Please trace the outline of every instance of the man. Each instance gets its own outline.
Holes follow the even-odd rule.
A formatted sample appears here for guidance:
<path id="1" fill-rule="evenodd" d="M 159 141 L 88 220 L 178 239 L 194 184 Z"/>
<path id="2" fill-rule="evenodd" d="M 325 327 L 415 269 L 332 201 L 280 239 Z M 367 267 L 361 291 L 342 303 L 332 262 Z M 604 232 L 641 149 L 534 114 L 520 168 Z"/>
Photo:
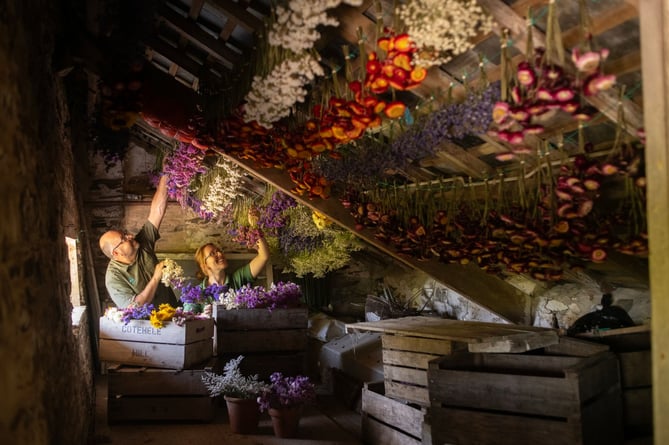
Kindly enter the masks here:
<path id="1" fill-rule="evenodd" d="M 167 188 L 168 176 L 162 175 L 152 200 L 148 219 L 140 231 L 135 235 L 115 230 L 108 231 L 101 236 L 99 242 L 101 250 L 110 260 L 106 271 L 105 280 L 106 287 L 111 298 L 119 308 L 125 308 L 129 306 L 139 306 L 151 303 L 157 306 L 166 302 L 176 307 L 177 301 L 172 290 L 161 283 L 163 267 L 163 263 L 158 261 L 155 252 L 155 243 L 160 238 L 159 228 L 165 213 L 168 195 Z"/>

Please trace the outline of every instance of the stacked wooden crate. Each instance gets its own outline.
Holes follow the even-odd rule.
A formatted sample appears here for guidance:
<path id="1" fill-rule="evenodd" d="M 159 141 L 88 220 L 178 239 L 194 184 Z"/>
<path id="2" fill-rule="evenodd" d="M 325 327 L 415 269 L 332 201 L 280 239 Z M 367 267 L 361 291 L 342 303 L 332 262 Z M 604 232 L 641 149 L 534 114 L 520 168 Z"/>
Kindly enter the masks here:
<path id="1" fill-rule="evenodd" d="M 293 308 L 269 310 L 265 308 L 259 309 L 237 309 L 227 310 L 220 304 L 213 307 L 213 316 L 215 323 L 215 349 L 220 367 L 231 358 L 241 355 L 245 357 L 240 366 L 242 372 L 249 374 L 258 374 L 261 379 L 266 379 L 274 372 L 281 372 L 285 375 L 297 375 L 306 373 L 307 330 L 308 326 L 308 308 L 304 306 Z"/>
<path id="2" fill-rule="evenodd" d="M 99 353 L 107 372 L 108 386 L 108 419 L 109 423 L 140 420 L 189 421 L 207 421 L 213 418 L 212 400 L 201 380 L 202 373 L 212 368 L 214 324 L 212 319 L 188 320 L 181 326 L 169 321 L 160 329 L 154 328 L 147 320 L 133 320 L 128 323 L 118 322 L 102 317 L 100 321 L 100 336 Z"/>
<path id="3" fill-rule="evenodd" d="M 589 334 L 582 334 L 583 339 L 607 345 L 616 354 L 620 363 L 624 421 L 623 419 L 625 439 L 630 440 L 645 440 L 652 443 L 653 427 L 652 380 L 650 327 L 646 325 L 632 327 L 599 331 Z"/>
<path id="4" fill-rule="evenodd" d="M 432 361 L 429 368 L 430 415 L 433 443 L 493 445 L 514 445 L 523 443 L 560 444 L 622 444 L 622 409 L 617 356 L 610 352 L 601 352 L 585 357 L 542 354 L 498 354 L 461 352 Z"/>
<path id="5" fill-rule="evenodd" d="M 461 351 L 487 349 L 508 352 L 521 352 L 557 343 L 558 337 L 556 331 L 531 327 L 460 321 L 429 317 L 406 317 L 402 318 L 351 324 L 346 326 L 348 331 L 373 331 L 382 332 L 382 348 L 384 383 L 382 389 L 376 385 L 364 388 L 362 398 L 362 424 L 363 434 L 370 443 L 387 443 L 393 445 L 420 443 L 431 443 L 431 419 L 429 415 L 430 399 L 428 380 L 429 363 L 433 360 Z M 411 426 L 397 420 L 401 418 L 412 418 Z"/>
<path id="6" fill-rule="evenodd" d="M 171 421 L 211 421 L 214 416 L 214 399 L 210 397 L 208 392 L 202 381 L 202 374 L 212 368 L 207 366 L 196 370 L 175 370 L 119 365 L 108 367 L 108 423 L 115 423 L 125 421 L 150 420 Z"/>
<path id="7" fill-rule="evenodd" d="M 101 361 L 131 365 L 172 369 L 182 369 L 196 366 L 208 361 L 213 355 L 212 339 L 214 327 L 212 319 L 201 319 L 189 320 L 180 326 L 173 322 L 168 322 L 160 329 L 153 327 L 148 320 L 132 320 L 127 323 L 113 321 L 105 317 L 100 317 L 100 328 L 99 352 Z"/>

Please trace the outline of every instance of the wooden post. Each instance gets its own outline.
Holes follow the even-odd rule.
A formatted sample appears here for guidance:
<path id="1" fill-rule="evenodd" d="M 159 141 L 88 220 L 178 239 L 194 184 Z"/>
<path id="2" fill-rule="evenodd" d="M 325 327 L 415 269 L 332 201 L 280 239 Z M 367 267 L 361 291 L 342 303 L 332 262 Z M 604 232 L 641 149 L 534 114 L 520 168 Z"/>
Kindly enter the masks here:
<path id="1" fill-rule="evenodd" d="M 669 425 L 663 418 L 669 409 L 669 327 L 669 228 L 669 129 L 667 123 L 669 119 L 669 36 L 666 31 L 669 21 L 669 0 L 646 0 L 639 3 L 641 42 L 644 114 L 647 137 L 646 156 L 646 165 L 648 189 L 648 203 L 647 210 L 649 233 L 650 256 L 649 258 L 652 325 L 653 406 L 654 414 L 654 444 L 669 443 Z"/>

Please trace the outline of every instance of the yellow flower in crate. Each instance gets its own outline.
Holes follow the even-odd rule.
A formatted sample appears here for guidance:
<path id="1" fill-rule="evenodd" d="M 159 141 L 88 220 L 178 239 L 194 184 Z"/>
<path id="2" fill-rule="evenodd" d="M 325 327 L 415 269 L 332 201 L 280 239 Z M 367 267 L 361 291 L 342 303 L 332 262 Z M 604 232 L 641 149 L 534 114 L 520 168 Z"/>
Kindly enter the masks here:
<path id="1" fill-rule="evenodd" d="M 158 311 L 153 310 L 150 317 L 150 322 L 152 326 L 158 329 L 162 328 L 165 321 L 170 321 L 176 313 L 176 309 L 168 304 L 161 304 Z"/>
<path id="2" fill-rule="evenodd" d="M 325 215 L 322 213 L 315 210 L 313 210 L 312 215 L 312 219 L 314 223 L 318 228 L 322 230 L 323 229 L 331 224 L 331 220 Z"/>

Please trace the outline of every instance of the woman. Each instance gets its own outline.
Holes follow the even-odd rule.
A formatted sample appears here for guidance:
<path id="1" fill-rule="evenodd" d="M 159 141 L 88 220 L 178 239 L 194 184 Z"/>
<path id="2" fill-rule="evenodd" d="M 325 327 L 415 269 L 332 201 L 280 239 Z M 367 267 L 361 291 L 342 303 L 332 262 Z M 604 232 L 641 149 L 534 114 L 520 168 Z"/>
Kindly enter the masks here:
<path id="1" fill-rule="evenodd" d="M 229 288 L 238 289 L 246 284 L 252 283 L 264 268 L 269 258 L 269 248 L 265 240 L 261 237 L 257 242 L 256 246 L 258 253 L 251 261 L 229 274 L 227 272 L 228 263 L 224 253 L 214 243 L 208 243 L 198 248 L 195 254 L 195 259 L 200 268 L 199 275 L 203 279 L 202 286 L 205 287 L 214 284 L 222 285 L 227 284 Z M 251 210 L 249 212 L 249 223 L 254 227 L 257 223 L 257 214 Z"/>

